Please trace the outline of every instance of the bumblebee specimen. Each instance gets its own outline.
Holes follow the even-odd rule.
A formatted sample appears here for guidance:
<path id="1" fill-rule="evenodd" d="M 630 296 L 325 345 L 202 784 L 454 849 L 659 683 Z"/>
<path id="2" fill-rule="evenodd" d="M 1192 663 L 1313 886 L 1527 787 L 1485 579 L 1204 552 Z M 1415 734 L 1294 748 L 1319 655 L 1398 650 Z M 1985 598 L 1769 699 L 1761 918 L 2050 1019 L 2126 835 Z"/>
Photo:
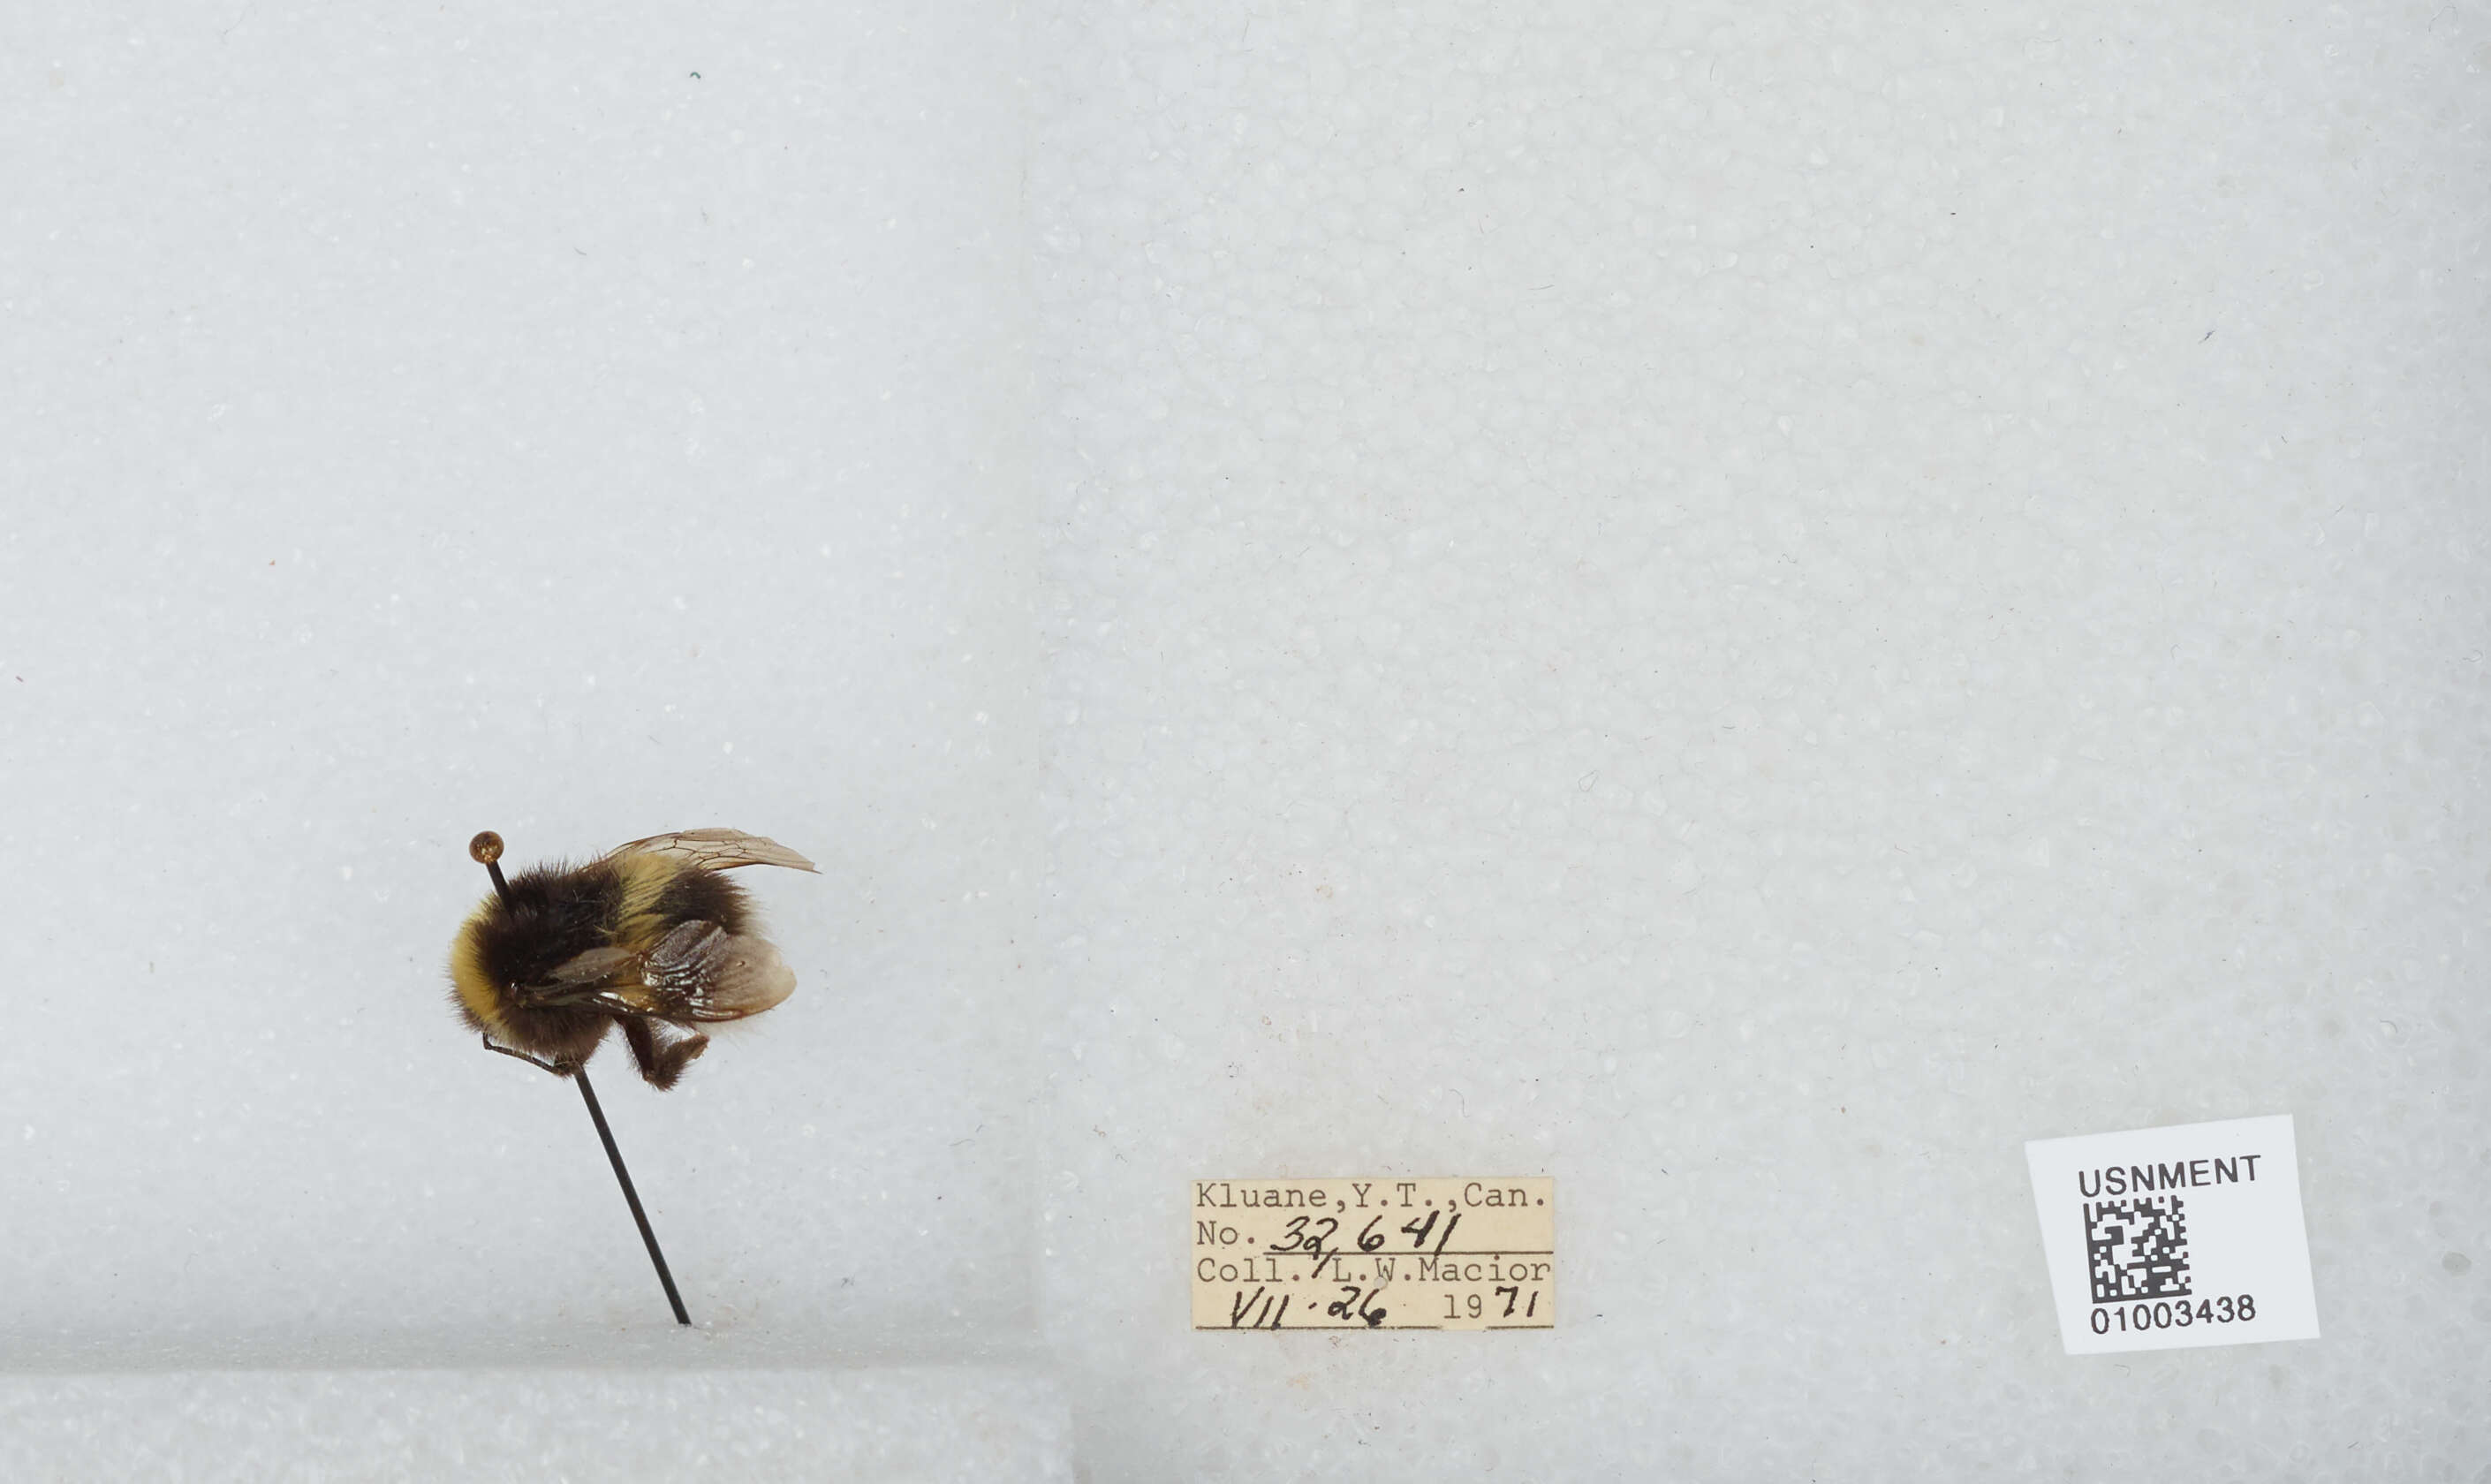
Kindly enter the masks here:
<path id="1" fill-rule="evenodd" d="M 471 855 L 488 867 L 497 890 L 470 915 L 455 937 L 449 963 L 457 1008 L 489 1050 L 513 1055 L 565 1078 L 578 1072 L 618 1024 L 645 1081 L 668 1089 L 709 1043 L 693 1027 L 756 1015 L 783 1002 L 795 987 L 794 974 L 756 929 L 747 893 L 718 872 L 762 863 L 813 872 L 813 862 L 774 841 L 728 829 L 704 829 L 635 839 L 584 865 L 540 865 L 506 881 L 498 864 L 503 841 L 489 830 L 471 841 Z"/>

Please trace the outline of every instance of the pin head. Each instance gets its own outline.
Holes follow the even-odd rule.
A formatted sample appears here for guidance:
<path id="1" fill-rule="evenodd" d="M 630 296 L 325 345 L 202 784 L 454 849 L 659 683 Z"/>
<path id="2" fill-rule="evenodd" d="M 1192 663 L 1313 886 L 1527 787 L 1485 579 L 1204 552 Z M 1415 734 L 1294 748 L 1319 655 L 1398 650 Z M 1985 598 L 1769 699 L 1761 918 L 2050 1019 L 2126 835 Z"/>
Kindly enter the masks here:
<path id="1" fill-rule="evenodd" d="M 472 839 L 469 847 L 471 858 L 480 863 L 490 865 L 500 858 L 504 850 L 504 842 L 498 834 L 490 830 L 478 832 Z"/>

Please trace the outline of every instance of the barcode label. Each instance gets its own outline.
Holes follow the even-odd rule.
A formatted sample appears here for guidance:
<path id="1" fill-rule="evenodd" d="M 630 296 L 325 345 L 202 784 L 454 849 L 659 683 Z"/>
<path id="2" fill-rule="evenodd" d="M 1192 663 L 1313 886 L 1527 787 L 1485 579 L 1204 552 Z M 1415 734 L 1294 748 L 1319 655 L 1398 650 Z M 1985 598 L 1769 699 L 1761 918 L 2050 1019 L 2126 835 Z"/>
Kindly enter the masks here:
<path id="1" fill-rule="evenodd" d="M 2064 1345 L 2070 1354 L 2318 1337 L 2319 1332 L 2301 1204 L 2292 1119 L 2278 1116 L 2028 1143 L 2027 1152 Z"/>

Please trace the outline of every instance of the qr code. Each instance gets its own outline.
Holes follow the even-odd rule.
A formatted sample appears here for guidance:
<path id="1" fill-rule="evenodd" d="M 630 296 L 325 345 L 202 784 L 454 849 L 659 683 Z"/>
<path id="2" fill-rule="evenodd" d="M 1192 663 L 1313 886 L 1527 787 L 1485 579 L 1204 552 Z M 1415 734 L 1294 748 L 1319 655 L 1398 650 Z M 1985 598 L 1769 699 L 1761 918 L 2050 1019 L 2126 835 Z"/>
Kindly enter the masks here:
<path id="1" fill-rule="evenodd" d="M 2183 1199 L 2176 1194 L 2085 1203 L 2083 1208 L 2093 1302 L 2100 1304 L 2186 1296 L 2190 1292 L 2187 1241 Z"/>

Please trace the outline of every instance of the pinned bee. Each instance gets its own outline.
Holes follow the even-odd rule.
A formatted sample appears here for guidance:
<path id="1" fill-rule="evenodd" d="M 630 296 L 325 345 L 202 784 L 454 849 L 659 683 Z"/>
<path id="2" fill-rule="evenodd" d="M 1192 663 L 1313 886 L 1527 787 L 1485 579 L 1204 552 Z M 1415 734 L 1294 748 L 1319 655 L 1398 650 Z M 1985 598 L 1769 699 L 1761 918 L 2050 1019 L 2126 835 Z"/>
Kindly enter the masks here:
<path id="1" fill-rule="evenodd" d="M 702 829 L 635 839 L 586 864 L 539 866 L 505 880 L 499 863 L 504 842 L 490 830 L 476 835 L 469 852 L 489 870 L 497 892 L 471 913 L 454 942 L 450 966 L 458 1011 L 489 1050 L 519 1058 L 562 1077 L 577 1076 L 611 1029 L 619 1027 L 644 1079 L 659 1090 L 671 1088 L 710 1042 L 696 1027 L 758 1015 L 786 1000 L 796 977 L 773 946 L 757 934 L 748 897 L 720 872 L 755 863 L 814 872 L 813 862 L 775 841 L 728 829 Z"/>
<path id="2" fill-rule="evenodd" d="M 702 829 L 633 840 L 586 864 L 542 866 L 506 880 L 499 863 L 504 841 L 490 830 L 474 836 L 469 854 L 487 868 L 496 891 L 466 919 L 454 942 L 450 966 L 457 1009 L 489 1050 L 522 1060 L 573 1083 L 579 1090 L 679 1325 L 691 1323 L 587 1074 L 586 1065 L 611 1028 L 620 1027 L 644 1079 L 659 1090 L 670 1088 L 709 1044 L 700 1024 L 742 1019 L 773 1008 L 793 993 L 795 975 L 769 943 L 757 935 L 746 893 L 716 873 L 753 863 L 814 871 L 812 861 L 774 841 L 728 829 Z"/>

